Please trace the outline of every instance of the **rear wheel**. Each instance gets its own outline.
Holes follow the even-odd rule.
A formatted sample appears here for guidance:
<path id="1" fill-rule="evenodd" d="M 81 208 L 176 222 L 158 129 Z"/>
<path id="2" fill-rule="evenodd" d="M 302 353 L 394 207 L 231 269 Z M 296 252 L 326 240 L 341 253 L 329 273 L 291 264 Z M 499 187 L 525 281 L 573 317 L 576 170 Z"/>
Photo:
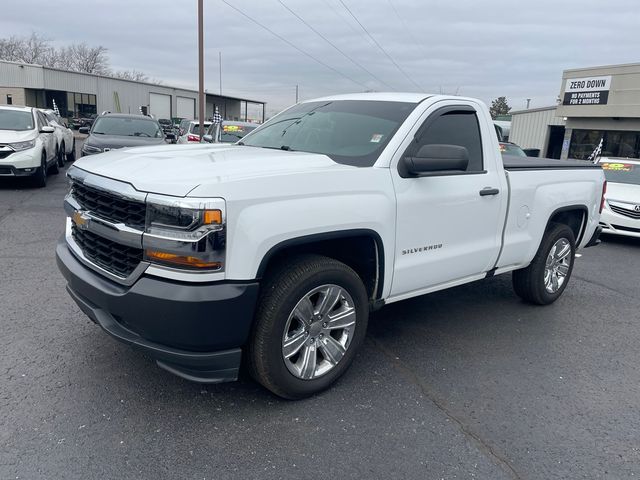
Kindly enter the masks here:
<path id="1" fill-rule="evenodd" d="M 60 155 L 60 151 L 56 149 L 56 154 L 54 160 L 49 168 L 49 171 L 53 174 L 58 174 L 59 172 L 59 168 L 58 164 Z"/>
<path id="2" fill-rule="evenodd" d="M 314 255 L 305 255 L 294 258 L 268 276 L 262 289 L 248 355 L 251 373 L 257 381 L 277 395 L 289 399 L 304 398 L 326 389 L 347 370 L 365 336 L 368 318 L 368 302 L 366 290 L 359 276 L 348 266 L 331 258 Z"/>
<path id="3" fill-rule="evenodd" d="M 41 165 L 36 170 L 36 172 L 32 178 L 32 183 L 33 181 L 34 186 L 39 188 L 46 187 L 47 181 L 47 171 L 46 158 L 46 154 L 43 150 L 41 157 Z"/>
<path id="4" fill-rule="evenodd" d="M 575 257 L 575 239 L 573 231 L 565 224 L 552 224 L 547 231 L 531 264 L 526 268 L 513 272 L 513 284 L 516 294 L 526 301 L 536 304 L 543 305 L 552 303 L 560 297 L 565 289 L 571 276 Z"/>
<path id="5" fill-rule="evenodd" d="M 59 168 L 64 168 L 65 160 L 65 145 L 66 144 L 62 143 L 58 152 L 57 159 L 57 164 Z"/>

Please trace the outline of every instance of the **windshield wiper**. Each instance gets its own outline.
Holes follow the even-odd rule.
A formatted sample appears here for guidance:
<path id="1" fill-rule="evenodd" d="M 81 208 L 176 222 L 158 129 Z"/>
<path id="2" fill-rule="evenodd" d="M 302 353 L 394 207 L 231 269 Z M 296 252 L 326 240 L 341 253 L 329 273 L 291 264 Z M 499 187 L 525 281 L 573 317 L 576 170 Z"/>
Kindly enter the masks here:
<path id="1" fill-rule="evenodd" d="M 103 132 L 99 132 L 94 131 L 94 132 L 91 133 L 95 134 L 106 134 Z"/>
<path id="2" fill-rule="evenodd" d="M 283 145 L 279 147 L 271 146 L 259 146 L 259 148 L 271 149 L 280 150 L 290 151 L 294 151 L 291 147 L 286 145 Z"/>

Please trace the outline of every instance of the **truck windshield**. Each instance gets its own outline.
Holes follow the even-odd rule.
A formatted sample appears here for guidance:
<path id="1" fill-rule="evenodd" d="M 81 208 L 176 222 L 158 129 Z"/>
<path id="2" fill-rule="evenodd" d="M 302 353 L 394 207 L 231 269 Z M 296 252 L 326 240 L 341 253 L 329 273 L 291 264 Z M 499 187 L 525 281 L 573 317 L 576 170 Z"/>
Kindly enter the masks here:
<path id="1" fill-rule="evenodd" d="M 605 177 L 608 182 L 615 183 L 633 184 L 640 185 L 640 164 L 628 163 L 622 161 L 605 161 L 607 162 L 599 162 L 604 171 Z"/>
<path id="2" fill-rule="evenodd" d="M 363 167 L 372 166 L 380 154 L 399 127 L 415 107 L 416 103 L 354 100 L 339 100 L 335 101 L 305 103 L 296 105 L 278 115 L 258 129 L 244 137 L 241 144 L 250 146 L 324 154 L 339 163 Z"/>

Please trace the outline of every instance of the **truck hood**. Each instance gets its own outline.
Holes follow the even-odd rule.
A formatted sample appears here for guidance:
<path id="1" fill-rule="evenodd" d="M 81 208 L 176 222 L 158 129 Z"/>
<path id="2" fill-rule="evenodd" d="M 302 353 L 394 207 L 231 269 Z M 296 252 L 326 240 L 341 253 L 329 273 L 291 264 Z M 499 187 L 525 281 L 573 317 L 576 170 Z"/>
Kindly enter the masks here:
<path id="1" fill-rule="evenodd" d="M 337 169 L 351 169 L 356 168 L 335 163 L 325 155 L 302 152 L 295 152 L 236 145 L 204 144 L 170 145 L 117 150 L 80 158 L 74 165 L 83 170 L 102 176 L 130 183 L 135 188 L 140 191 L 183 197 L 199 186 L 238 181 L 259 177 L 287 175 L 314 170 Z"/>

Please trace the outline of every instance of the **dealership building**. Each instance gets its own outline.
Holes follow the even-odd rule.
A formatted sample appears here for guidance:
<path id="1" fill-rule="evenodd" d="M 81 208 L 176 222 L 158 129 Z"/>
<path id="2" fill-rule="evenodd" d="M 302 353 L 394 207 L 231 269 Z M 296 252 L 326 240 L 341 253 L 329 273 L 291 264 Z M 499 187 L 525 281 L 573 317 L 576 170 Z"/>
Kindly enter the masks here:
<path id="1" fill-rule="evenodd" d="M 553 106 L 512 112 L 512 119 L 510 140 L 523 148 L 540 150 L 540 155 L 550 158 L 575 159 L 586 159 L 598 146 L 602 140 L 602 156 L 617 157 L 640 158 L 640 63 L 608 66 L 565 70 L 563 74 L 558 106 Z"/>
<path id="2" fill-rule="evenodd" d="M 185 89 L 147 82 L 132 81 L 106 76 L 68 71 L 36 65 L 4 61 L 0 61 L 0 105 L 24 105 L 42 108 L 53 108 L 54 102 L 63 117 L 69 118 L 99 113 L 106 111 L 124 113 L 138 113 L 142 111 L 151 114 L 157 118 L 180 118 L 195 119 L 198 111 L 198 94 L 196 90 Z M 213 116 L 216 107 L 225 120 L 249 121 L 259 123 L 264 122 L 265 110 L 265 103 L 260 101 L 206 93 L 206 118 Z"/>

